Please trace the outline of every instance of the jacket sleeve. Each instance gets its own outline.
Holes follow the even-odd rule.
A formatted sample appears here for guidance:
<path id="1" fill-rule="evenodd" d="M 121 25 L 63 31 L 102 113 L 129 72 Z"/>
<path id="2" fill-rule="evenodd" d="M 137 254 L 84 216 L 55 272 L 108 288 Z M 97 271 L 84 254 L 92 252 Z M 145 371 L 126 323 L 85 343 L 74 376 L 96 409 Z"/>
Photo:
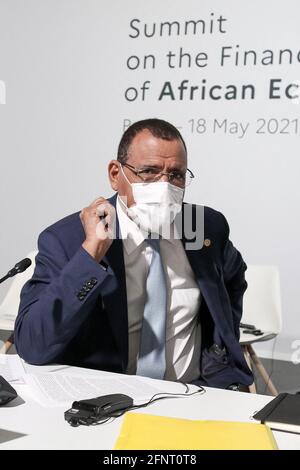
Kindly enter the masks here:
<path id="1" fill-rule="evenodd" d="M 81 246 L 71 259 L 68 258 L 58 237 L 55 233 L 48 229 L 40 235 L 38 242 L 39 251 L 36 258 L 36 267 L 32 278 L 24 286 L 22 290 L 18 315 L 15 324 L 15 344 L 18 354 L 28 362 L 35 364 L 43 364 L 57 361 L 69 343 L 77 333 L 89 314 L 92 305 L 96 303 L 99 296 L 102 292 L 113 287 L 115 277 L 110 267 L 104 267 L 97 263 Z"/>
<path id="2" fill-rule="evenodd" d="M 226 234 L 223 252 L 223 273 L 225 285 L 228 293 L 231 305 L 233 325 L 235 334 L 238 340 L 240 335 L 239 331 L 239 327 L 243 309 L 243 295 L 247 288 L 247 283 L 245 279 L 245 272 L 247 267 L 239 251 L 233 245 L 229 238 L 229 226 L 224 216 L 226 228 Z"/>

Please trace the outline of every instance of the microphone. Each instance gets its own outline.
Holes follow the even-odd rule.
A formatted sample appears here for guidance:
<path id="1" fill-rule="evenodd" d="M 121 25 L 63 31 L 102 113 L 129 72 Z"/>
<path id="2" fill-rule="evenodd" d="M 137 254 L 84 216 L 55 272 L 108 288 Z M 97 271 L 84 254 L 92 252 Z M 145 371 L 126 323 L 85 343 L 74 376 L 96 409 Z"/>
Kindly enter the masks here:
<path id="1" fill-rule="evenodd" d="M 33 262 L 29 259 L 31 258 L 25 258 L 19 262 L 1 279 L 0 280 L 0 284 L 3 282 L 7 279 L 14 276 L 19 273 L 24 272 L 32 263 Z"/>

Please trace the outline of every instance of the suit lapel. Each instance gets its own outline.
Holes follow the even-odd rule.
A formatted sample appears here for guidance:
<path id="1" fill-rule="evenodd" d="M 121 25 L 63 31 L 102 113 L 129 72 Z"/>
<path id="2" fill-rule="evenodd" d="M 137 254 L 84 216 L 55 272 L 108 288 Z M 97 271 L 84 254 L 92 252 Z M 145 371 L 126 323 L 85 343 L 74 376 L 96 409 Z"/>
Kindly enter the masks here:
<path id="1" fill-rule="evenodd" d="M 213 247 L 215 240 L 210 238 L 210 234 L 206 230 L 204 217 L 204 213 L 203 211 L 202 225 L 202 247 L 199 249 L 192 249 L 191 242 L 185 235 L 186 232 L 184 228 L 184 222 L 182 222 L 183 226 L 182 233 L 182 243 L 191 266 L 194 273 L 202 295 L 206 303 L 212 318 L 216 326 L 223 328 L 224 320 L 221 319 L 223 308 L 219 293 L 221 278 L 213 256 Z M 192 218 L 183 217 L 182 220 L 195 226 L 196 211 L 193 211 Z M 188 204 L 184 204 L 183 211 L 187 208 Z M 198 237 L 200 230 L 198 227 Z"/>
<path id="2" fill-rule="evenodd" d="M 202 282 L 202 281 L 210 279 L 216 279 L 216 269 L 215 271 L 211 253 L 212 245 L 213 241 L 209 240 L 210 244 L 206 246 L 207 241 L 206 237 L 204 221 L 204 206 L 200 212 L 196 213 L 196 207 L 184 203 L 181 217 L 176 224 L 181 224 L 180 228 L 182 236 L 182 243 L 191 266 L 198 281 Z M 192 238 L 193 233 L 191 229 L 192 226 L 198 228 L 193 231 L 197 234 Z M 199 238 L 200 242 L 196 245 L 196 236 Z M 195 220 L 197 217 L 200 218 L 200 222 Z"/>
<path id="3" fill-rule="evenodd" d="M 119 224 L 117 214 L 116 216 L 116 237 L 106 255 L 103 259 L 111 268 L 113 271 L 117 282 L 116 289 L 108 295 L 103 295 L 103 303 L 108 312 L 108 317 L 115 341 L 121 353 L 124 371 L 126 371 L 128 359 L 128 315 L 127 306 L 126 283 L 126 278 L 123 253 L 123 246 L 122 239 L 119 238 Z M 115 195 L 111 198 L 107 200 L 116 208 L 116 201 L 117 195 Z"/>
<path id="4" fill-rule="evenodd" d="M 233 339 L 233 334 L 230 319 L 231 314 L 226 307 L 228 304 L 226 299 L 222 298 L 222 283 L 221 274 L 214 259 L 213 252 L 213 244 L 218 241 L 213 239 L 203 226 L 203 244 L 201 249 L 194 250 L 187 248 L 189 242 L 186 238 L 184 228 L 182 231 L 182 241 L 186 254 L 196 278 L 198 284 L 211 316 L 216 327 L 214 334 L 214 340 L 218 343 L 219 332 L 226 343 L 226 338 Z M 203 221 L 204 224 L 204 216 Z"/>

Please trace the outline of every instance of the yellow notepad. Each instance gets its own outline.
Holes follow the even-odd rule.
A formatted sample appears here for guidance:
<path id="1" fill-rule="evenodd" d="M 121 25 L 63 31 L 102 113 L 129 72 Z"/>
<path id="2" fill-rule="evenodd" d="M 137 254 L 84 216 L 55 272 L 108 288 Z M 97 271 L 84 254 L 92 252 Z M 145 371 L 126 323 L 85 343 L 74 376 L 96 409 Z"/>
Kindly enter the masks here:
<path id="1" fill-rule="evenodd" d="M 269 450 L 278 449 L 271 430 L 268 427 L 262 424 L 235 422 L 190 420 L 165 417 L 136 413 L 126 413 L 122 425 L 121 431 L 115 446 L 115 450 L 123 450 L 127 449 L 136 450 L 140 449 L 147 450 L 209 450 L 213 449 L 252 450 L 256 449 L 261 450 Z"/>

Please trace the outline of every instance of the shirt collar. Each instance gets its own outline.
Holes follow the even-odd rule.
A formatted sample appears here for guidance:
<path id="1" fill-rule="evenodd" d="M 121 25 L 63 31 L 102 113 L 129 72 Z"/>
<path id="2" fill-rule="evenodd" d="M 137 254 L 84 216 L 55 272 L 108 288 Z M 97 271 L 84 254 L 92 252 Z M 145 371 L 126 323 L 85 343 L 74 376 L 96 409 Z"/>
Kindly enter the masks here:
<path id="1" fill-rule="evenodd" d="M 129 255 L 143 243 L 145 239 L 145 237 L 142 232 L 139 228 L 128 216 L 125 211 L 125 209 L 119 199 L 119 195 L 118 194 L 116 204 L 117 216 L 118 216 L 120 232 L 120 236 L 123 241 L 123 246 L 125 247 L 126 251 Z"/>
<path id="2" fill-rule="evenodd" d="M 116 209 L 119 222 L 120 233 L 120 237 L 123 241 L 123 245 L 128 255 L 129 255 L 143 243 L 147 237 L 147 234 L 142 230 L 129 218 L 123 205 L 120 201 L 119 195 L 118 194 L 116 204 Z M 169 238 L 164 239 L 171 243 L 176 244 L 178 237 L 173 236 Z M 174 231 L 174 234 L 177 233 L 175 224 L 171 224 Z"/>

